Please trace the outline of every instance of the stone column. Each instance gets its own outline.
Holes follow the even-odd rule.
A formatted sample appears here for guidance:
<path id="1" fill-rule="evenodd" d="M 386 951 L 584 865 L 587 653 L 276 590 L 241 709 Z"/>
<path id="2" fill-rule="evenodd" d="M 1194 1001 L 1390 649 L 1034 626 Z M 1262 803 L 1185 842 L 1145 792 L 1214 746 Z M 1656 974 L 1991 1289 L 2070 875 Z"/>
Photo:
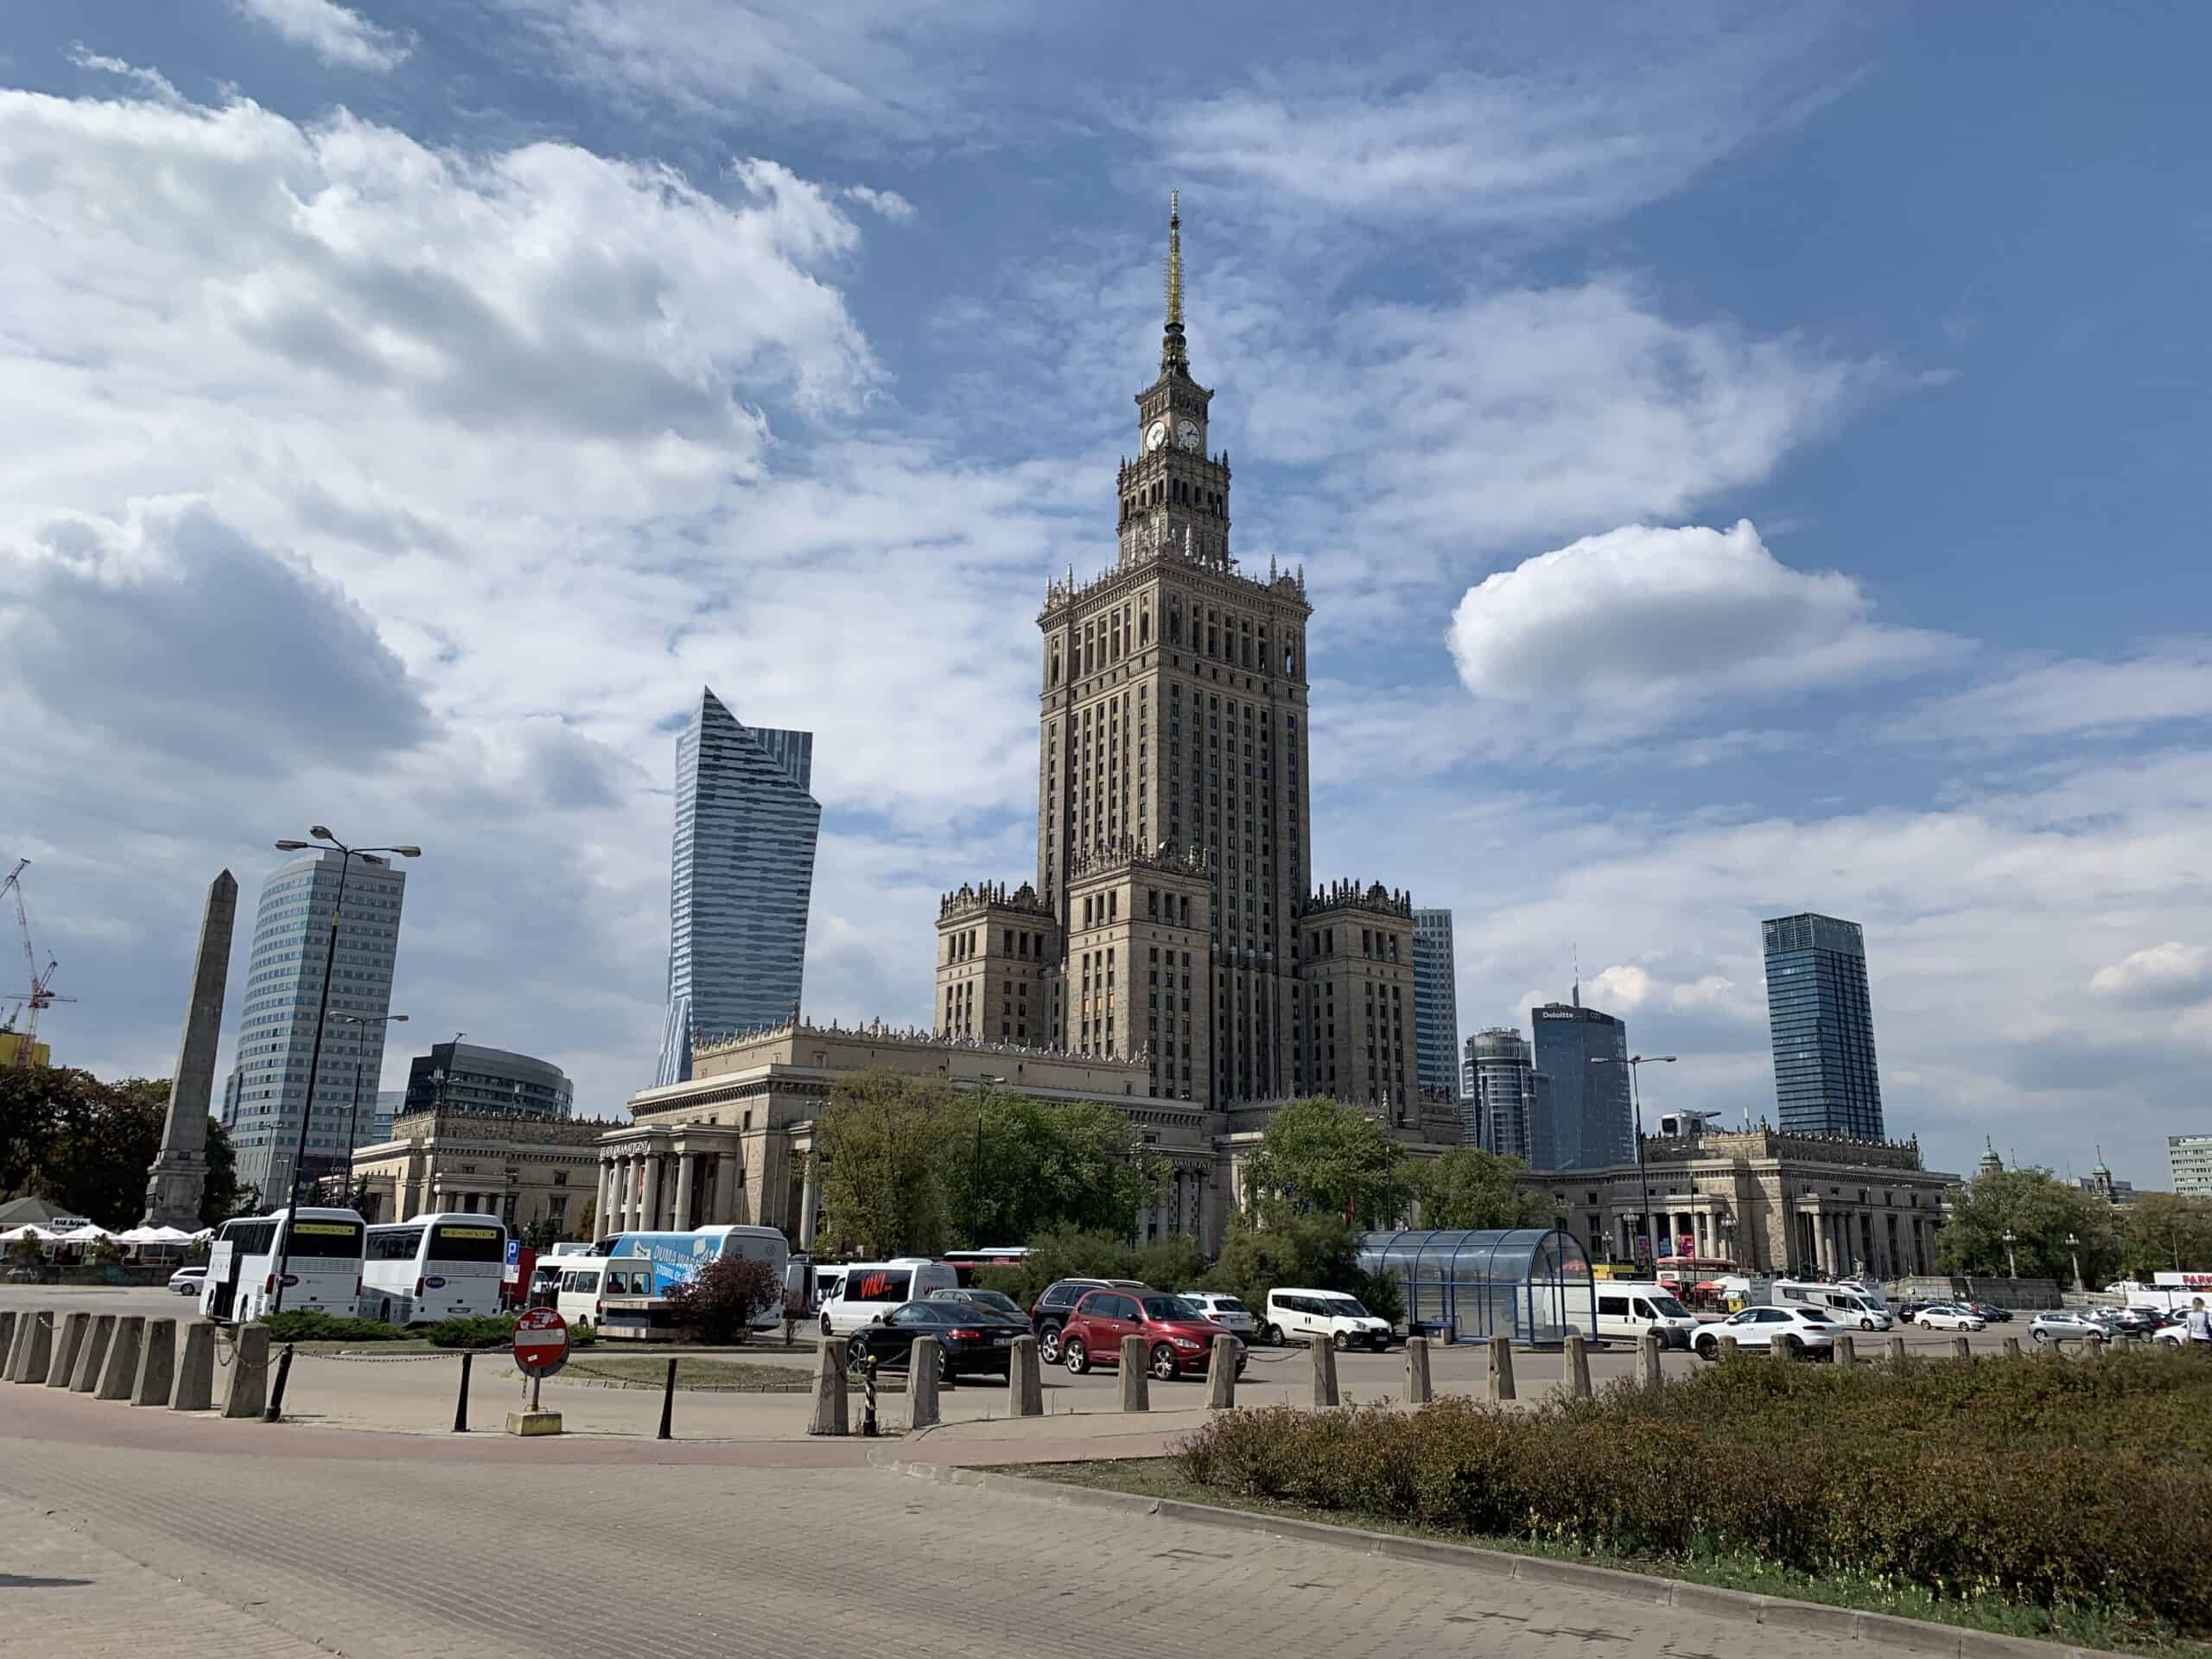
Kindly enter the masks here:
<path id="1" fill-rule="evenodd" d="M 801 1214 L 798 1219 L 797 1234 L 800 1249 L 810 1252 L 815 1241 L 817 1212 L 819 1209 L 819 1176 L 818 1166 L 814 1158 L 809 1156 L 803 1183 Z"/>
<path id="2" fill-rule="evenodd" d="M 594 1207 L 594 1230 L 601 1234 L 615 1231 L 618 1224 L 614 1213 L 614 1196 L 618 1185 L 616 1161 L 611 1156 L 602 1154 L 600 1161 L 598 1187 Z"/>
<path id="3" fill-rule="evenodd" d="M 688 1150 L 677 1154 L 677 1169 L 674 1201 L 674 1216 L 671 1225 L 673 1230 L 688 1231 L 693 1224 L 691 1212 L 694 1192 L 696 1154 Z"/>
<path id="4" fill-rule="evenodd" d="M 643 1193 L 640 1205 L 640 1230 L 648 1231 L 660 1230 L 659 1187 L 661 1160 L 658 1153 L 649 1151 L 645 1158 Z"/>
<path id="5" fill-rule="evenodd" d="M 161 1148 L 149 1171 L 143 1224 L 177 1226 L 190 1231 L 198 1228 L 207 1173 L 205 1147 L 238 887 L 231 873 L 224 869 L 210 885 L 204 909 L 179 1055 L 173 1075 Z"/>

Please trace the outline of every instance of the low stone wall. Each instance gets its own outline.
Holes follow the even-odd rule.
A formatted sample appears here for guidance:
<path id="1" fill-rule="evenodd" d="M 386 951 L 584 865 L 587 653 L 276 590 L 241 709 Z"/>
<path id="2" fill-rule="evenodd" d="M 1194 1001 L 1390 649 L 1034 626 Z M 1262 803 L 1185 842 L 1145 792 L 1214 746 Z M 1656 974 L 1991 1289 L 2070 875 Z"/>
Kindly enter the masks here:
<path id="1" fill-rule="evenodd" d="M 1957 1299 L 1983 1301 L 2006 1308 L 2032 1310 L 2055 1309 L 2062 1306 L 2062 1293 L 2056 1281 L 2037 1279 L 2019 1280 L 1975 1275 L 1939 1276 L 1910 1276 L 1885 1283 L 1885 1294 L 1890 1301 Z"/>

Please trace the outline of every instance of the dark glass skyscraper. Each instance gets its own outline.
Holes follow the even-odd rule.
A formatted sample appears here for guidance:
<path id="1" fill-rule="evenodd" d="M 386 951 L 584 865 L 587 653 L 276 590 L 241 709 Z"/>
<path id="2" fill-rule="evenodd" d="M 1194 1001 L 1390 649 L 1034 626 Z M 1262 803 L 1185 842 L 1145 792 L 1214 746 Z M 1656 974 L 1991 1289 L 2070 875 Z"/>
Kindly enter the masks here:
<path id="1" fill-rule="evenodd" d="M 707 688 L 678 743 L 667 1011 L 655 1086 L 690 1078 L 693 1040 L 780 1024 L 791 1019 L 800 1001 L 812 874 L 822 809 L 810 794 L 812 734 L 744 727 Z"/>
<path id="2" fill-rule="evenodd" d="M 1765 971 L 1780 1126 L 1783 1130 L 1832 1134 L 1868 1140 L 1883 1139 L 1884 1125 L 1862 931 L 1855 923 L 1809 912 L 1763 921 Z"/>
<path id="3" fill-rule="evenodd" d="M 1546 1003 L 1533 1009 L 1534 1069 L 1549 1080 L 1552 1166 L 1561 1169 L 1604 1167 L 1632 1161 L 1636 1155 L 1629 1068 L 1624 1064 L 1592 1065 L 1592 1059 L 1623 1062 L 1628 1054 L 1624 1023 L 1616 1017 L 1579 1004 L 1579 990 L 1573 1004 Z"/>

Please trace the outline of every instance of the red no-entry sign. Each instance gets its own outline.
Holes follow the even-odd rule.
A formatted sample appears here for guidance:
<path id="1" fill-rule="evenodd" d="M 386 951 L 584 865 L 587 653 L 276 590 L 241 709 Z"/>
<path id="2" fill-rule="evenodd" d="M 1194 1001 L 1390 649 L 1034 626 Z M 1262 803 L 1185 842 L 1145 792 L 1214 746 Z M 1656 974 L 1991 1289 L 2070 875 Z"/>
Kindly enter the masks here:
<path id="1" fill-rule="evenodd" d="M 541 1377 L 556 1373 L 565 1363 L 569 1355 L 569 1335 L 565 1320 L 552 1308 L 537 1308 L 526 1311 L 518 1320 L 512 1334 L 512 1353 L 517 1368 L 529 1377 Z"/>

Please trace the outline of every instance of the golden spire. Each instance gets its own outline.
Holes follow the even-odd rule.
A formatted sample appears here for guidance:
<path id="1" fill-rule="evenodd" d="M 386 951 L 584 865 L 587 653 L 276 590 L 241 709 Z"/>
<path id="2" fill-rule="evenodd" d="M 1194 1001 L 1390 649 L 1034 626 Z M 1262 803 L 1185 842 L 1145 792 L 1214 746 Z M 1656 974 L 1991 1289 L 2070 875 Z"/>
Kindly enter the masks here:
<path id="1" fill-rule="evenodd" d="M 1166 277 L 1166 322 L 1170 327 L 1179 327 L 1182 322 L 1182 270 L 1179 244 L 1179 191 L 1172 191 L 1169 239 Z"/>

